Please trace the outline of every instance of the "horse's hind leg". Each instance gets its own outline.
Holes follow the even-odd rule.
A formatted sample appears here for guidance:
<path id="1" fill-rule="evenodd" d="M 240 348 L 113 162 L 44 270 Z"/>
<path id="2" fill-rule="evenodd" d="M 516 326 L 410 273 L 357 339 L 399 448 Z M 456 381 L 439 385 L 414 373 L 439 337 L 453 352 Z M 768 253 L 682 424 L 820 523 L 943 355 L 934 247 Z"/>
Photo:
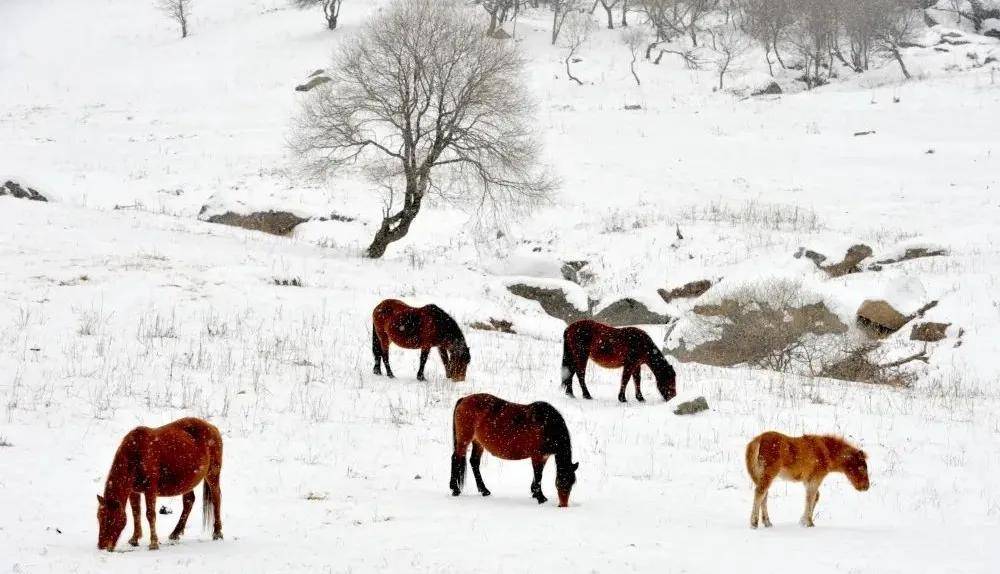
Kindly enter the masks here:
<path id="1" fill-rule="evenodd" d="M 145 492 L 146 518 L 149 524 L 150 534 L 150 539 L 149 550 L 155 550 L 159 549 L 158 539 L 156 529 L 156 493 L 155 486 Z"/>
<path id="2" fill-rule="evenodd" d="M 379 349 L 382 361 L 385 365 L 387 378 L 395 378 L 391 368 L 389 360 L 389 356 L 390 340 L 387 332 L 383 332 L 378 335 L 379 343 Z"/>
<path id="3" fill-rule="evenodd" d="M 630 364 L 626 363 L 623 367 L 618 398 L 619 401 L 623 403 L 627 402 L 625 393 L 629 379 L 632 378 L 633 367 Z"/>
<path id="4" fill-rule="evenodd" d="M 531 489 L 532 497 L 536 499 L 539 504 L 546 503 L 547 499 L 542 492 L 541 487 L 541 481 L 545 464 L 546 464 L 548 457 L 541 456 L 537 456 L 531 458 L 534 472 L 534 478 L 531 484 Z"/>
<path id="5" fill-rule="evenodd" d="M 470 463 L 478 490 L 484 496 L 490 496 L 490 492 L 485 485 L 480 472 L 480 464 L 484 449 L 478 442 L 472 442 L 472 450 L 470 458 Z"/>
<path id="6" fill-rule="evenodd" d="M 426 381 L 424 373 L 425 366 L 429 356 L 430 349 L 428 348 L 421 349 L 419 365 L 417 376 L 417 381 Z"/>
<path id="7" fill-rule="evenodd" d="M 769 518 L 768 509 L 768 494 L 769 493 L 765 492 L 760 508 L 761 519 L 764 526 L 768 528 L 772 527 L 772 524 Z"/>
<path id="8" fill-rule="evenodd" d="M 193 490 L 183 495 L 183 506 L 181 514 L 175 528 L 170 535 L 169 539 L 174 541 L 179 540 L 185 529 L 187 520 L 195 501 L 195 494 Z"/>
<path id="9" fill-rule="evenodd" d="M 138 492 L 132 492 L 129 497 L 132 514 L 134 530 L 133 531 L 133 535 L 128 542 L 133 547 L 138 546 L 140 540 L 142 536 L 141 517 L 141 511 L 140 507 L 141 501 L 141 494 Z"/>
<path id="10" fill-rule="evenodd" d="M 381 362 L 382 364 L 382 354 L 381 343 L 377 334 L 377 329 L 373 323 L 372 334 L 372 351 L 375 362 L 373 372 L 376 375 L 382 375 Z"/>
<path id="11" fill-rule="evenodd" d="M 454 449 L 451 464 L 451 477 L 449 485 L 452 491 L 452 496 L 459 496 L 464 486 L 466 467 L 466 453 L 473 437 L 473 432 L 471 428 L 466 429 L 456 413 L 453 422 L 453 433 Z"/>

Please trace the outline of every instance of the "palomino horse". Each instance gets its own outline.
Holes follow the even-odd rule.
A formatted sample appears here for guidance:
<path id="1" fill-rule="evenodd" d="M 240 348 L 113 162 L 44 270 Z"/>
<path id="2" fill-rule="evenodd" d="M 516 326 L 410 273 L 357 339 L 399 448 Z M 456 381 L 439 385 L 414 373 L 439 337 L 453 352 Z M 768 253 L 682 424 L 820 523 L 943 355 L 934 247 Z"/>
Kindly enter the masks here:
<path id="1" fill-rule="evenodd" d="M 125 436 L 116 453 L 108 476 L 103 497 L 98 495 L 99 549 L 113 551 L 119 537 L 127 522 L 125 507 L 126 501 L 131 503 L 134 531 L 128 543 L 136 547 L 142 535 L 140 515 L 140 494 L 145 494 L 146 514 L 150 530 L 150 550 L 159 548 L 156 530 L 156 496 L 183 496 L 183 508 L 176 527 L 169 536 L 170 540 L 179 540 L 195 500 L 194 488 L 203 481 L 203 510 L 205 525 L 213 521 L 215 541 L 223 538 L 220 514 L 221 496 L 219 481 L 222 461 L 222 438 L 216 427 L 199 418 L 184 418 L 158 428 L 136 427 Z"/>
<path id="2" fill-rule="evenodd" d="M 534 477 L 530 489 L 532 496 L 541 504 L 547 501 L 541 490 L 541 480 L 545 464 L 551 455 L 556 456 L 556 485 L 560 507 L 568 506 L 569 496 L 576 479 L 576 473 L 579 463 L 573 463 L 570 436 L 564 420 L 560 413 L 548 403 L 538 402 L 526 405 L 512 403 L 488 394 L 474 394 L 458 399 L 453 412 L 453 432 L 454 448 L 450 486 L 453 496 L 460 495 L 464 484 L 466 465 L 465 457 L 468 447 L 472 444 L 471 465 L 478 489 L 483 496 L 491 495 L 480 474 L 480 462 L 484 449 L 500 459 L 513 460 L 531 459 L 534 471 Z"/>
<path id="3" fill-rule="evenodd" d="M 602 367 L 614 369 L 623 368 L 618 400 L 626 403 L 625 390 L 630 377 L 634 380 L 636 400 L 644 401 L 640 386 L 640 371 L 643 364 L 648 365 L 656 380 L 657 389 L 667 402 L 676 396 L 676 373 L 646 332 L 635 327 L 617 328 L 590 320 L 580 320 L 569 325 L 564 332 L 562 368 L 562 383 L 567 395 L 573 397 L 572 382 L 573 375 L 577 375 L 584 399 L 592 399 L 585 382 L 588 359 L 592 359 Z"/>
<path id="4" fill-rule="evenodd" d="M 791 437 L 770 430 L 756 437 L 746 447 L 746 463 L 748 471 L 755 485 L 755 494 L 750 524 L 753 529 L 758 527 L 758 517 L 762 518 L 765 527 L 771 527 L 767 506 L 768 489 L 776 477 L 805 483 L 806 489 L 805 511 L 799 523 L 807 527 L 814 527 L 813 515 L 819 496 L 818 489 L 826 475 L 833 472 L 843 472 L 857 491 L 867 491 L 870 486 L 865 452 L 834 436 L 804 435 L 800 437 Z"/>
<path id="5" fill-rule="evenodd" d="M 382 375 L 381 365 L 384 361 L 388 377 L 394 377 L 389 361 L 390 342 L 404 348 L 421 350 L 417 379 L 423 381 L 425 365 L 431 348 L 437 347 L 448 378 L 455 382 L 465 381 L 467 367 L 471 360 L 469 348 L 456 321 L 440 308 L 433 304 L 418 308 L 411 307 L 400 300 L 389 299 L 381 302 L 373 311 L 372 351 L 375 359 L 374 374 Z"/>

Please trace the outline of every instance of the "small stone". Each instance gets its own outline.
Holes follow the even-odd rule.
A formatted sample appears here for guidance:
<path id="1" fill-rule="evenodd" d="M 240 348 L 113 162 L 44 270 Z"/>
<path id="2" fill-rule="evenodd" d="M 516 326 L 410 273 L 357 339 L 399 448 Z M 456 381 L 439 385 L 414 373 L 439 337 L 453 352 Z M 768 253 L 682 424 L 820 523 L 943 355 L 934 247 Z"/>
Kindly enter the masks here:
<path id="1" fill-rule="evenodd" d="M 681 403 L 677 407 L 674 411 L 674 415 L 688 415 L 695 414 L 702 411 L 708 410 L 709 408 L 706 398 L 702 396 L 693 400 Z"/>

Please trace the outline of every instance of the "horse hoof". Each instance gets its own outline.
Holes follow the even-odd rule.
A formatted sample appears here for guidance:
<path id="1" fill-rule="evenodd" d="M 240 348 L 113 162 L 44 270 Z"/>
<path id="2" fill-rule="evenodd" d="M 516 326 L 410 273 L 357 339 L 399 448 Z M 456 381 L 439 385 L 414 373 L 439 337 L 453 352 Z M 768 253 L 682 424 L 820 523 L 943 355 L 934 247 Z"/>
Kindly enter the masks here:
<path id="1" fill-rule="evenodd" d="M 223 540 L 223 535 L 221 532 L 217 532 L 213 534 L 213 540 Z"/>
<path id="2" fill-rule="evenodd" d="M 764 525 L 766 528 L 770 528 L 772 527 L 772 523 L 770 521 L 766 521 L 765 520 Z"/>
<path id="3" fill-rule="evenodd" d="M 588 400 L 592 400 L 592 396 L 590 394 L 586 394 L 582 396 L 584 397 L 584 399 Z"/>
<path id="4" fill-rule="evenodd" d="M 420 375 L 417 376 L 417 381 L 424 382 L 426 382 L 426 378 L 424 376 Z"/>
<path id="5" fill-rule="evenodd" d="M 627 399 L 623 396 L 619 396 L 618 398 L 619 402 L 623 403 L 627 403 Z"/>
<path id="6" fill-rule="evenodd" d="M 137 539 L 130 539 L 128 542 L 129 545 L 133 547 L 137 547 L 139 544 L 139 540 Z"/>
<path id="7" fill-rule="evenodd" d="M 543 504 L 548 501 L 546 500 L 548 499 L 543 496 L 541 496 L 537 498 L 538 505 L 539 504 Z"/>
<path id="8" fill-rule="evenodd" d="M 491 495 L 491 493 L 489 490 L 485 489 L 484 488 L 481 492 L 481 494 L 483 497 L 487 497 Z"/>
<path id="9" fill-rule="evenodd" d="M 460 495 L 462 493 L 458 490 L 452 490 L 452 496 L 456 497 Z"/>
<path id="10" fill-rule="evenodd" d="M 636 400 L 640 402 L 645 402 L 645 401 L 644 397 L 640 396 L 638 396 L 637 395 Z"/>
<path id="11" fill-rule="evenodd" d="M 159 549 L 159 545 L 158 542 L 151 542 L 149 546 L 149 550 L 157 550 Z"/>
<path id="12" fill-rule="evenodd" d="M 172 534 L 167 538 L 172 541 L 176 541 L 180 539 L 180 534 Z"/>

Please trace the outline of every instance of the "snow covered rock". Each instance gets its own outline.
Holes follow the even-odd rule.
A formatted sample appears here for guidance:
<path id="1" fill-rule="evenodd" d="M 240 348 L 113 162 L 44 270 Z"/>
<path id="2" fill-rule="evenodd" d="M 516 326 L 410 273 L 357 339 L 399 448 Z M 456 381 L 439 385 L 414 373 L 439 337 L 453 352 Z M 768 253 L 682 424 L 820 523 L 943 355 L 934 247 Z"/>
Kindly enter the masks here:
<path id="1" fill-rule="evenodd" d="M 48 202 L 47 198 L 34 189 L 29 187 L 20 185 L 19 183 L 12 180 L 7 180 L 0 188 L 0 196 L 11 196 L 15 198 L 37 201 Z"/>
<path id="2" fill-rule="evenodd" d="M 242 214 L 231 211 L 226 211 L 222 213 L 208 214 L 204 206 L 198 218 L 210 223 L 216 223 L 283 236 L 289 235 L 296 226 L 308 220 L 290 212 L 272 210 Z"/>
<path id="3" fill-rule="evenodd" d="M 594 314 L 594 320 L 613 326 L 624 326 L 646 324 L 667 324 L 670 320 L 669 316 L 650 310 L 644 303 L 632 298 L 625 298 L 613 302 Z"/>
<path id="4" fill-rule="evenodd" d="M 663 300 L 668 303 L 675 299 L 682 298 L 695 298 L 705 293 L 714 283 L 709 280 L 698 280 L 687 283 L 682 286 L 670 290 L 662 289 L 656 290 Z"/>
<path id="5" fill-rule="evenodd" d="M 693 400 L 684 402 L 678 405 L 673 412 L 676 415 L 689 415 L 704 411 L 709 409 L 707 401 L 702 395 Z"/>
<path id="6" fill-rule="evenodd" d="M 910 320 L 889 303 L 883 300 L 865 300 L 858 309 L 857 316 L 862 323 L 873 327 L 879 331 L 883 331 L 887 333 L 894 333 L 903 327 Z"/>
<path id="7" fill-rule="evenodd" d="M 568 323 L 583 319 L 590 318 L 586 296 L 578 285 L 565 281 L 530 279 L 520 281 L 516 281 L 507 285 L 508 291 L 517 296 L 536 301 L 547 314 Z"/>
<path id="8" fill-rule="evenodd" d="M 873 251 L 869 246 L 862 244 L 857 244 L 850 247 L 841 261 L 833 264 L 823 264 L 828 260 L 826 256 L 814 251 L 801 248 L 795 255 L 796 258 L 805 258 L 813 261 L 817 267 L 825 272 L 831 277 L 837 277 L 861 271 L 860 263 L 867 258 L 872 256 Z"/>
<path id="9" fill-rule="evenodd" d="M 923 322 L 913 325 L 910 335 L 910 339 L 914 341 L 931 342 L 941 341 L 947 337 L 947 331 L 950 323 L 928 322 Z"/>
<path id="10" fill-rule="evenodd" d="M 771 95 L 775 95 L 782 94 L 783 91 L 779 84 L 776 81 L 772 81 L 765 86 L 765 87 L 757 89 L 751 92 L 751 96 Z"/>

